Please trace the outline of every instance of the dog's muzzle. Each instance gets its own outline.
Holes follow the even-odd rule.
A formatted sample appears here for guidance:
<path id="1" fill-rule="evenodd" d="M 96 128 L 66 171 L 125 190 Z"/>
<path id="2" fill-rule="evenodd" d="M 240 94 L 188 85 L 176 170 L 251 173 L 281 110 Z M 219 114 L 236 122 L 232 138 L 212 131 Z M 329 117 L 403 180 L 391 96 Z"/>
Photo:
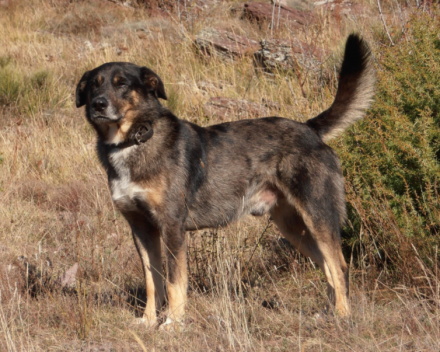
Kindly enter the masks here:
<path id="1" fill-rule="evenodd" d="M 102 97 L 97 97 L 93 99 L 90 105 L 90 111 L 91 119 L 95 122 L 99 124 L 114 123 L 120 120 L 120 117 L 115 114 L 107 99 L 101 96 Z"/>

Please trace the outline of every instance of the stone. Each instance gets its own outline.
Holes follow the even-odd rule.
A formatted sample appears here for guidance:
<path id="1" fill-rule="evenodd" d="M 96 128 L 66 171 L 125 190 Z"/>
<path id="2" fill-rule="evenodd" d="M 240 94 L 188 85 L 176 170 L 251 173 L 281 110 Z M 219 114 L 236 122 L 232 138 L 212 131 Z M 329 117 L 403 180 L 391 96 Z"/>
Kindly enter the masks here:
<path id="1" fill-rule="evenodd" d="M 315 22 L 315 17 L 310 11 L 303 11 L 291 8 L 282 4 L 281 6 L 264 3 L 251 2 L 242 4 L 242 13 L 241 18 L 246 19 L 260 23 L 265 22 L 274 22 L 274 27 L 278 25 L 287 25 L 291 28 L 297 28 L 297 29 Z"/>
<path id="2" fill-rule="evenodd" d="M 263 117 L 268 115 L 269 111 L 268 106 L 245 100 L 236 100 L 224 97 L 212 97 L 208 102 L 203 105 L 203 111 L 207 117 L 214 118 L 223 121 L 234 119 L 242 119 Z"/>
<path id="3" fill-rule="evenodd" d="M 325 55 L 324 51 L 312 45 L 296 40 L 273 39 L 260 41 L 261 49 L 254 53 L 254 59 L 257 66 L 268 72 L 272 72 L 280 69 L 284 70 L 295 69 L 299 65 L 304 66 L 311 70 L 318 69 Z"/>
<path id="4" fill-rule="evenodd" d="M 206 28 L 197 33 L 195 41 L 195 44 L 202 53 L 212 56 L 214 54 L 216 54 L 223 58 L 228 59 L 238 58 L 255 51 L 259 46 L 258 42 L 249 38 L 229 32 L 224 30 L 212 28 Z"/>
<path id="5" fill-rule="evenodd" d="M 75 263 L 72 267 L 67 270 L 60 276 L 55 280 L 55 283 L 62 288 L 73 288 L 75 285 L 79 267 L 79 263 Z"/>

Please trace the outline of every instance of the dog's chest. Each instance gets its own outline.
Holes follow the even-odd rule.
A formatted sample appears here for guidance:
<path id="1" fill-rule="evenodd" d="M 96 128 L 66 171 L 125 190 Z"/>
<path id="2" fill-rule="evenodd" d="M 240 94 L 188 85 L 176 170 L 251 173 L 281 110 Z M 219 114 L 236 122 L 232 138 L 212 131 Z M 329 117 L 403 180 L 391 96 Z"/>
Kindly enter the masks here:
<path id="1" fill-rule="evenodd" d="M 133 182 L 131 172 L 128 163 L 128 161 L 132 147 L 121 149 L 115 149 L 109 153 L 109 161 L 115 172 L 109 180 L 109 184 L 113 201 L 118 209 L 123 210 L 135 210 L 137 207 L 136 203 L 145 199 L 146 189 Z"/>

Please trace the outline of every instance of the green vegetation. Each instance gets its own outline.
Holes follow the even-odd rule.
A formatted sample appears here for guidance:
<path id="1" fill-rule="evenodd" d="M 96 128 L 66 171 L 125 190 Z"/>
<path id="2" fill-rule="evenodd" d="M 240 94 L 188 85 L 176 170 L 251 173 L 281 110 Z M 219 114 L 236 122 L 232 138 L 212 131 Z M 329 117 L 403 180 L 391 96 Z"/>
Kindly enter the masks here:
<path id="1" fill-rule="evenodd" d="M 30 115 L 50 109 L 62 107 L 65 102 L 65 97 L 67 96 L 65 87 L 58 87 L 57 84 L 50 71 L 44 69 L 33 71 L 28 74 L 24 73 L 18 66 L 13 64 L 11 57 L 0 57 L 0 106 L 14 106 L 21 112 Z"/>
<path id="2" fill-rule="evenodd" d="M 406 35 L 398 45 L 384 49 L 379 65 L 376 100 L 366 119 L 359 123 L 343 137 L 338 148 L 344 166 L 349 204 L 349 222 L 346 243 L 350 248 L 358 246 L 357 242 L 363 234 L 361 244 L 369 255 L 369 262 L 379 270 L 385 266 L 385 273 L 391 275 L 397 282 L 410 283 L 421 269 L 415 258 L 419 255 L 430 268 L 437 264 L 426 258 L 436 258 L 439 245 L 440 211 L 439 193 L 440 175 L 440 42 L 438 38 L 439 18 L 424 14 L 411 18 Z"/>
<path id="3" fill-rule="evenodd" d="M 22 87 L 21 77 L 17 77 L 12 70 L 8 67 L 11 60 L 10 57 L 0 57 L 0 105 L 4 105 L 8 106 L 16 103 L 19 97 Z"/>

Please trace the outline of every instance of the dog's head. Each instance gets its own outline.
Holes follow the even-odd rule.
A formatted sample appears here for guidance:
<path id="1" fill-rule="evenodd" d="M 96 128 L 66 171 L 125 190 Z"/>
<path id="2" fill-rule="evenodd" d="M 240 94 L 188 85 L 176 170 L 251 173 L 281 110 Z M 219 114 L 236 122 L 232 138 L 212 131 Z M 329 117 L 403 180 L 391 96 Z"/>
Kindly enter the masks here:
<path id="1" fill-rule="evenodd" d="M 149 111 L 157 110 L 158 102 L 158 98 L 167 99 L 164 88 L 164 84 L 158 75 L 151 70 L 145 67 L 140 67 L 134 64 L 118 62 L 113 62 L 104 64 L 84 74 L 78 84 L 76 90 L 76 106 L 79 107 L 86 105 L 86 115 L 89 121 L 100 131 L 108 131 L 110 126 L 116 126 L 126 131 L 129 129 L 135 118 L 141 114 L 148 114 Z"/>

